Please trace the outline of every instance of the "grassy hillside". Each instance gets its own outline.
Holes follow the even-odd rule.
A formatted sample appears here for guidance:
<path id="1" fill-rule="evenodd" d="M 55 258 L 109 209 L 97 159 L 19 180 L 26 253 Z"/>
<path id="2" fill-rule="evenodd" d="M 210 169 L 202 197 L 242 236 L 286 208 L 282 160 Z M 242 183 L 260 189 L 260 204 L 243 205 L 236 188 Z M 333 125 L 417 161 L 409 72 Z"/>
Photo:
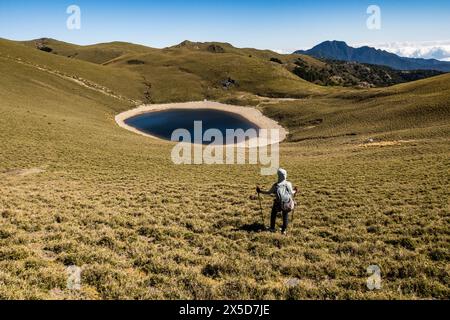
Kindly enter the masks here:
<path id="1" fill-rule="evenodd" d="M 56 55 L 5 40 L 0 40 L 0 265 L 0 298 L 62 299 L 67 298 L 102 299 L 306 299 L 390 298 L 395 299 L 444 299 L 450 297 L 449 240 L 449 75 L 383 89 L 357 90 L 321 88 L 293 77 L 276 63 L 255 61 L 251 49 L 240 58 L 229 53 L 194 52 L 184 47 L 166 49 L 164 54 L 149 52 L 116 57 L 106 65 Z M 151 101 L 169 101 L 204 97 L 207 93 L 219 99 L 256 106 L 288 127 L 291 133 L 290 141 L 281 145 L 281 165 L 289 171 L 289 178 L 300 188 L 299 205 L 289 236 L 260 232 L 262 222 L 257 201 L 251 199 L 256 184 L 270 186 L 275 178 L 259 176 L 259 166 L 174 166 L 170 160 L 172 144 L 149 139 L 119 128 L 113 120 L 116 113 L 148 98 L 149 83 Z M 370 291 L 366 288 L 367 266 L 378 264 L 382 271 L 382 290 Z M 80 291 L 66 289 L 66 268 L 71 265 L 83 267 Z M 212 86 L 224 77 L 239 78 L 239 88 L 223 89 Z M 295 100 L 262 98 L 256 94 L 307 97 Z M 264 199 L 267 225 L 271 199 Z M 145 64 L 128 64 L 129 59 L 142 60 Z"/>
<path id="2" fill-rule="evenodd" d="M 302 97 L 323 92 L 321 88 L 306 81 L 293 74 L 282 65 L 270 61 L 270 57 L 278 54 L 267 51 L 262 51 L 251 49 L 238 49 L 228 44 L 220 43 L 193 43 L 188 41 L 176 46 L 160 50 L 124 43 L 112 43 L 81 47 L 49 39 L 44 39 L 45 46 L 52 49 L 51 53 L 44 52 L 48 55 L 62 56 L 77 60 L 99 63 L 118 69 L 127 69 L 140 77 L 142 83 L 147 87 L 143 91 L 146 97 L 145 102 L 182 101 L 209 99 L 216 99 L 230 92 L 242 91 L 264 96 L 285 97 Z M 36 41 L 24 42 L 31 49 L 36 49 Z M 228 85 L 230 79 L 233 83 Z M 308 61 L 313 59 L 308 57 Z"/>
<path id="3" fill-rule="evenodd" d="M 215 99 L 223 95 L 223 90 L 232 91 L 248 91 L 258 95 L 277 97 L 295 97 L 299 98 L 324 92 L 319 88 L 308 84 L 303 80 L 323 86 L 339 86 L 359 88 L 384 87 L 439 75 L 441 72 L 424 70 L 403 72 L 384 67 L 357 63 L 326 60 L 321 61 L 309 56 L 297 54 L 283 55 L 267 50 L 259 50 L 248 48 L 236 48 L 227 43 L 210 42 L 204 43 L 185 41 L 172 47 L 161 50 L 128 43 L 116 42 L 84 46 L 75 45 L 51 39 L 44 38 L 21 43 L 33 49 L 38 49 L 46 53 L 108 66 L 127 68 L 141 75 L 142 81 L 147 88 L 145 92 L 146 102 L 151 102 L 167 100 L 183 101 L 187 98 L 193 100 L 206 98 Z M 176 86 L 167 87 L 168 79 L 176 82 Z"/>
<path id="4" fill-rule="evenodd" d="M 151 50 L 151 48 L 133 44 L 121 42 L 117 42 L 84 46 L 81 46 L 55 40 L 43 38 L 43 39 L 32 40 L 23 42 L 21 42 L 31 48 L 36 48 L 53 54 L 90 62 L 98 64 L 105 64 L 109 61 L 127 54 L 145 53 Z"/>
<path id="5" fill-rule="evenodd" d="M 29 66 L 35 69 L 40 69 L 50 74 L 56 74 L 61 77 L 66 78 L 70 78 L 74 81 L 81 81 L 92 87 L 98 87 L 98 89 L 106 90 L 115 95 L 123 97 L 124 101 L 129 100 L 135 100 L 129 102 L 133 104 L 138 103 L 144 99 L 145 86 L 141 76 L 128 70 L 108 67 L 74 59 L 69 59 L 65 57 L 56 55 L 30 48 L 22 44 L 4 39 L 0 39 L 0 56 L 4 61 L 8 61 L 11 68 L 18 63 Z"/>
<path id="6" fill-rule="evenodd" d="M 449 127 L 450 109 L 449 105 L 450 97 L 450 75 L 445 75 L 412 83 L 395 86 L 384 90 L 378 89 L 329 95 L 312 99 L 306 99 L 299 101 L 289 101 L 276 104 L 262 104 L 261 106 L 266 114 L 278 120 L 290 129 L 291 135 L 289 140 L 293 141 L 340 136 L 349 136 L 370 135 L 374 138 L 382 138 L 408 139 L 420 137 L 436 137 L 447 138 L 449 134 Z"/>

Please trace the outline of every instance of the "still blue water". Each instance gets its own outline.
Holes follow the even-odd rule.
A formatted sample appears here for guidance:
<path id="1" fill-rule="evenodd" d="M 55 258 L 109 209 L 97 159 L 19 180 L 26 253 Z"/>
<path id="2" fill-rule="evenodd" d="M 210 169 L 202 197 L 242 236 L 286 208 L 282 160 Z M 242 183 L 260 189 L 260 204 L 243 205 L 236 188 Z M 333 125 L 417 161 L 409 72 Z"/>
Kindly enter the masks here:
<path id="1" fill-rule="evenodd" d="M 202 121 L 202 134 L 209 129 L 219 129 L 224 137 L 227 129 L 242 129 L 245 131 L 249 129 L 259 129 L 257 126 L 238 114 L 218 110 L 208 109 L 172 109 L 170 110 L 148 113 L 136 116 L 125 120 L 126 124 L 135 128 L 143 132 L 162 139 L 171 140 L 172 134 L 176 129 L 185 129 L 189 131 L 192 137 L 194 137 L 194 121 Z"/>

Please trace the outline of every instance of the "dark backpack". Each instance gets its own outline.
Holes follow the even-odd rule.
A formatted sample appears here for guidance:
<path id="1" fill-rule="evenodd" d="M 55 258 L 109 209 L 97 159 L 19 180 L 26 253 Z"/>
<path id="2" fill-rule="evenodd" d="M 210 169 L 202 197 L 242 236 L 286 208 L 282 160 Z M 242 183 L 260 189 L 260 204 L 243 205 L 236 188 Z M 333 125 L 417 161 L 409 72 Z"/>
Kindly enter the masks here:
<path id="1" fill-rule="evenodd" d="M 277 191 L 276 195 L 282 211 L 289 212 L 293 211 L 295 207 L 295 202 L 293 198 L 293 196 L 289 189 L 287 185 L 287 183 L 281 183 L 277 185 Z"/>

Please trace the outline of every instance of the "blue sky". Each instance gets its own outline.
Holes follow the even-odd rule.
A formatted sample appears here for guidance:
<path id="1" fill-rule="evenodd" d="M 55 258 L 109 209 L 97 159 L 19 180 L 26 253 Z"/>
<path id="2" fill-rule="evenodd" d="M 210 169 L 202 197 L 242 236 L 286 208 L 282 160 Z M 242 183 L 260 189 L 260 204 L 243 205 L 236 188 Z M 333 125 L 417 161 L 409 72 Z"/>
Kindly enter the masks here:
<path id="1" fill-rule="evenodd" d="M 10 1 L 0 0 L 0 37 L 17 40 L 26 40 L 43 37 L 48 37 L 79 44 L 88 44 L 118 40 L 142 44 L 154 47 L 163 47 L 173 45 L 187 39 L 194 41 L 218 41 L 229 42 L 239 47 L 252 47 L 266 49 L 289 51 L 299 48 L 308 48 L 322 41 L 335 39 L 346 41 L 350 44 L 373 44 L 397 42 L 417 42 L 443 40 L 450 40 L 450 0 L 440 0 L 419 1 L 413 0 L 377 0 L 367 1 L 363 0 L 333 1 L 329 0 L 301 1 L 282 0 L 274 1 L 259 0 L 197 1 L 166 0 L 128 1 L 89 1 L 83 0 L 61 1 Z M 366 27 L 367 7 L 375 3 L 381 8 L 382 20 L 381 30 L 370 30 Z M 67 7 L 73 3 L 81 8 L 81 30 L 66 29 Z"/>

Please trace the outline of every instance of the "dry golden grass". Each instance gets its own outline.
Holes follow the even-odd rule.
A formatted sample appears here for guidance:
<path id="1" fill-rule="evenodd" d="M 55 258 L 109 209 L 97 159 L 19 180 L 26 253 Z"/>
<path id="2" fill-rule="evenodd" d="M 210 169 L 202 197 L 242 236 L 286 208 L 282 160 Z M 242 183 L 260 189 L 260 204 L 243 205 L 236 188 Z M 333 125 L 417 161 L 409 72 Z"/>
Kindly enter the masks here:
<path id="1" fill-rule="evenodd" d="M 258 166 L 174 166 L 170 160 L 171 144 L 152 140 L 118 128 L 114 122 L 115 113 L 130 107 L 127 103 L 52 74 L 3 58 L 4 49 L 0 59 L 0 298 L 39 299 L 303 299 L 377 299 L 446 299 L 450 298 L 449 172 L 448 109 L 446 102 L 448 78 L 439 78 L 433 86 L 442 87 L 443 100 L 423 83 L 412 89 L 402 86 L 389 89 L 396 92 L 385 96 L 371 97 L 385 91 L 354 92 L 294 102 L 285 101 L 260 106 L 264 112 L 282 121 L 293 132 L 292 141 L 281 146 L 281 163 L 289 172 L 290 178 L 300 189 L 299 204 L 289 236 L 260 232 L 261 218 L 257 201 L 250 200 L 256 184 L 271 185 L 274 177 L 260 177 Z M 367 266 L 378 264 L 382 272 L 382 290 L 370 291 L 366 288 Z M 83 268 L 81 291 L 67 290 L 66 267 L 76 265 Z M 81 62 L 79 75 L 106 86 L 112 79 L 103 81 L 100 74 L 90 77 L 85 63 Z M 409 140 L 414 142 L 361 148 L 369 138 L 376 138 L 375 142 Z M 388 105 L 395 100 L 402 102 L 398 120 L 386 121 L 396 114 Z M 308 130 L 299 124 L 319 117 L 325 120 Z M 400 123 L 410 101 L 414 104 L 407 125 Z M 267 223 L 271 199 L 265 199 L 263 204 Z M 126 94 L 126 87 L 115 84 L 113 89 Z M 384 119 L 379 113 L 383 107 L 390 116 Z M 426 105 L 430 106 L 429 113 L 418 112 Z M 371 127 L 360 123 L 360 119 L 371 121 Z M 110 68 L 111 73 L 123 71 Z"/>

